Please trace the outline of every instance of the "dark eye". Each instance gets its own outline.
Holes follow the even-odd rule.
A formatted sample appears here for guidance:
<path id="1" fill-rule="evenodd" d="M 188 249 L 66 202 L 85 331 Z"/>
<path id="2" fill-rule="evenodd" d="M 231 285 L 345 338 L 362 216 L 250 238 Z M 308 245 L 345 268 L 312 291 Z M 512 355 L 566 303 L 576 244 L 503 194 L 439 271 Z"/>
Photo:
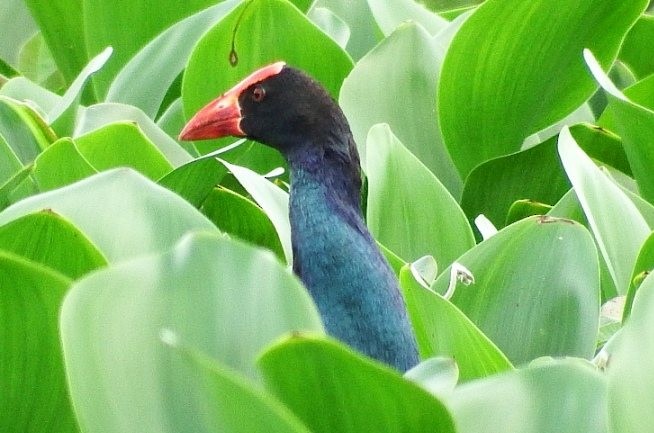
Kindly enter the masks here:
<path id="1" fill-rule="evenodd" d="M 263 87 L 261 86 L 256 86 L 253 90 L 252 96 L 253 95 L 254 102 L 260 102 L 264 99 L 265 95 L 265 91 Z"/>

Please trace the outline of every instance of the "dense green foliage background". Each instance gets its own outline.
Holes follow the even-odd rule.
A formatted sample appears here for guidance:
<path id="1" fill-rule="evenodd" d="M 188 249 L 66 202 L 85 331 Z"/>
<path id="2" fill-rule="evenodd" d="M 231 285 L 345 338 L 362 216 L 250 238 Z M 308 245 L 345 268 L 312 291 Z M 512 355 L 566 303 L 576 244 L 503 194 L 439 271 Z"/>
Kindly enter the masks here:
<path id="1" fill-rule="evenodd" d="M 646 0 L 488 0 L 482 3 L 434 0 L 423 5 L 410 0 L 223 0 L 109 2 L 102 0 L 5 0 L 0 15 L 0 255 L 0 432 L 377 432 L 650 432 L 654 421 L 654 277 L 648 276 L 654 262 L 654 91 L 654 21 Z M 326 337 L 310 295 L 288 269 L 292 259 L 288 218 L 288 179 L 281 156 L 260 144 L 230 139 L 180 144 L 176 136 L 192 113 L 256 68 L 279 59 L 303 69 L 321 81 L 343 108 L 359 147 L 366 179 L 364 200 L 367 223 L 397 273 L 424 361 L 403 376 Z"/>

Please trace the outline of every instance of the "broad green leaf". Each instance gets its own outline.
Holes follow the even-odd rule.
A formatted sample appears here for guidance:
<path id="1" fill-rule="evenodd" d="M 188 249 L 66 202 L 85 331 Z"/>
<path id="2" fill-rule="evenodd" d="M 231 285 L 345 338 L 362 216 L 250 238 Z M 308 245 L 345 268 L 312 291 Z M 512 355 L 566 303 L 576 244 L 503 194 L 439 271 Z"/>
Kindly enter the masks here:
<path id="1" fill-rule="evenodd" d="M 14 151 L 9 145 L 0 133 L 0 184 L 3 184 L 19 171 L 20 171 L 23 167 Z"/>
<path id="2" fill-rule="evenodd" d="M 19 197 L 25 188 L 25 184 L 30 182 L 30 178 L 29 177 L 32 171 L 32 166 L 26 166 L 17 172 L 0 186 L 0 211 L 12 203 L 20 199 Z"/>
<path id="3" fill-rule="evenodd" d="M 184 76 L 182 87 L 182 97 L 185 115 L 189 118 L 202 107 L 259 67 L 275 61 L 284 60 L 290 65 L 302 69 L 322 83 L 334 97 L 338 94 L 342 81 L 352 68 L 352 61 L 342 49 L 303 15 L 298 9 L 286 0 L 249 0 L 234 10 L 203 36 L 192 53 Z M 228 143 L 231 139 L 224 139 L 195 143 L 203 153 Z M 232 155 L 237 157 L 243 150 Z"/>
<path id="4" fill-rule="evenodd" d="M 623 315 L 623 320 L 627 319 L 631 313 L 633 302 L 636 294 L 639 289 L 641 284 L 645 278 L 654 268 L 654 234 L 650 234 L 640 250 L 632 272 Z"/>
<path id="5" fill-rule="evenodd" d="M 137 124 L 141 131 L 165 156 L 168 161 L 175 167 L 182 165 L 191 161 L 192 157 L 172 138 L 162 130 L 138 108 L 128 105 L 113 103 L 103 103 L 94 105 L 82 111 L 75 133 L 75 137 L 88 133 L 107 125 L 118 122 L 132 122 Z"/>
<path id="6" fill-rule="evenodd" d="M 14 152 L 22 164 L 26 165 L 33 161 L 39 153 L 49 145 L 54 139 L 52 132 L 50 132 L 44 122 L 30 107 L 25 104 L 9 98 L 0 96 L 0 137 L 1 135 Z"/>
<path id="7" fill-rule="evenodd" d="M 636 22 L 627 34 L 622 47 L 619 57 L 621 61 L 628 65 L 631 70 L 641 79 L 653 73 L 654 73 L 654 61 L 649 53 L 647 49 L 654 37 L 654 15 L 643 14 Z"/>
<path id="8" fill-rule="evenodd" d="M 513 223 L 534 215 L 547 215 L 553 206 L 530 200 L 518 200 L 511 205 L 507 214 L 506 220 L 504 225 L 507 226 Z"/>
<path id="9" fill-rule="evenodd" d="M 627 175 L 632 175 L 632 171 L 622 143 L 619 137 L 612 132 L 600 126 L 585 124 L 571 126 L 570 132 L 578 144 L 585 153 L 593 159 L 618 170 Z"/>
<path id="10" fill-rule="evenodd" d="M 428 9 L 422 4 L 412 0 L 368 0 L 368 4 L 375 19 L 375 20 L 386 37 L 393 33 L 395 29 L 405 21 L 412 21 L 419 24 L 432 35 L 435 35 L 447 26 L 448 21 Z"/>
<path id="11" fill-rule="evenodd" d="M 427 359 L 406 372 L 403 377 L 416 383 L 433 395 L 439 397 L 452 392 L 458 382 L 459 372 L 456 362 L 452 358 L 439 357 Z"/>
<path id="12" fill-rule="evenodd" d="M 317 0 L 312 4 L 312 9 L 319 8 L 324 8 L 331 11 L 345 22 L 351 30 L 351 34 L 346 47 L 348 53 L 353 59 L 358 60 L 362 57 L 382 39 L 382 35 L 375 21 L 368 4 L 367 0 Z"/>
<path id="13" fill-rule="evenodd" d="M 596 79 L 606 92 L 612 108 L 613 119 L 617 133 L 621 136 L 624 149 L 627 156 L 641 196 L 650 202 L 654 204 L 654 177 L 651 168 L 654 163 L 654 151 L 651 147 L 654 143 L 654 111 L 639 105 L 631 101 L 615 87 L 608 77 L 594 59 L 590 52 L 585 52 L 586 58 L 590 68 Z"/>
<path id="14" fill-rule="evenodd" d="M 225 167 L 213 158 L 199 158 L 173 170 L 157 181 L 161 185 L 169 189 L 184 198 L 195 207 L 199 208 L 226 172 Z"/>
<path id="15" fill-rule="evenodd" d="M 26 215 L 10 222 L 0 227 L 0 250 L 9 251 L 31 261 L 48 267 L 73 280 L 93 270 L 106 265 L 106 260 L 93 244 L 75 227 L 68 221 L 50 210 L 45 210 Z"/>
<path id="16" fill-rule="evenodd" d="M 0 87 L 6 83 L 6 79 L 14 77 L 20 74 L 4 60 L 0 57 Z"/>
<path id="17" fill-rule="evenodd" d="M 512 205 L 519 200 L 529 200 L 548 205 L 555 205 L 571 187 L 556 151 L 556 136 L 546 141 L 535 146 L 515 153 L 491 159 L 479 165 L 473 169 L 466 180 L 461 205 L 469 218 L 473 219 L 482 214 L 492 221 L 496 227 L 503 227 L 506 220 L 516 221 L 507 217 Z M 580 145 L 592 158 L 602 161 L 628 173 L 630 168 L 618 137 L 602 128 L 587 124 L 571 126 L 570 131 Z"/>
<path id="18" fill-rule="evenodd" d="M 397 432 L 454 432 L 455 428 L 448 412 L 441 402 L 414 383 L 402 378 L 398 373 L 388 367 L 365 358 L 343 345 L 327 339 L 299 334 L 291 336 L 279 342 L 264 352 L 259 361 L 267 388 L 291 409 L 314 433 Z"/>
<path id="19" fill-rule="evenodd" d="M 49 123 L 55 132 L 60 136 L 71 136 L 74 130 L 78 109 L 84 87 L 91 76 L 102 68 L 112 54 L 113 50 L 109 47 L 104 50 L 90 61 L 82 70 L 78 76 L 69 87 L 66 92 L 56 105 L 48 112 L 47 116 Z"/>
<path id="20" fill-rule="evenodd" d="M 620 333 L 616 336 L 616 340 L 611 342 L 607 367 L 609 385 L 608 400 L 610 432 L 618 433 L 624 432 L 637 433 L 649 432 L 654 421 L 654 415 L 650 409 L 654 403 L 654 378 L 649 361 L 654 355 L 654 278 L 650 274 L 641 285 L 635 297 L 631 314 Z"/>
<path id="21" fill-rule="evenodd" d="M 78 181 L 97 173 L 97 170 L 92 166 L 89 163 L 79 151 L 74 142 L 69 138 L 61 138 L 51 145 L 37 157 L 34 163 L 33 174 L 34 179 L 37 184 L 40 191 L 46 191 L 58 188 Z"/>
<path id="22" fill-rule="evenodd" d="M 632 271 L 639 249 L 651 231 L 645 220 L 634 204 L 624 192 L 602 172 L 593 163 L 578 146 L 567 128 L 564 128 L 559 136 L 558 147 L 562 162 L 581 204 L 595 238 L 598 248 L 607 264 L 611 276 L 619 294 L 626 294 Z"/>
<path id="23" fill-rule="evenodd" d="M 340 47 L 344 49 L 348 42 L 351 32 L 349 27 L 345 21 L 344 21 L 330 10 L 323 7 L 317 7 L 311 9 L 307 15 L 307 17 L 323 31 L 331 37 Z"/>
<path id="24" fill-rule="evenodd" d="M 581 53 L 584 48 L 591 48 L 604 66 L 610 65 L 616 57 L 623 37 L 645 8 L 647 0 L 622 1 L 568 0 L 557 2 L 546 0 L 487 0 L 468 18 L 454 38 L 444 62 L 441 75 L 438 104 L 441 128 L 445 142 L 460 173 L 465 177 L 478 164 L 491 158 L 519 150 L 524 138 L 564 117 L 590 97 L 596 87 L 585 67 Z"/>
<path id="25" fill-rule="evenodd" d="M 570 184 L 562 168 L 556 149 L 556 136 L 538 145 L 523 151 L 491 159 L 482 163 L 473 169 L 466 180 L 462 197 L 461 205 L 469 218 L 473 219 L 482 213 L 497 227 L 503 227 L 511 205 L 518 200 L 527 199 L 553 205 L 570 189 Z"/>
<path id="26" fill-rule="evenodd" d="M 651 110 L 654 109 L 654 74 L 649 76 L 624 89 L 623 93 L 629 100 L 641 106 Z M 616 130 L 615 121 L 615 116 L 613 104 L 609 103 L 599 119 L 597 124 L 604 128 L 614 131 Z"/>
<path id="27" fill-rule="evenodd" d="M 369 153 L 366 168 L 368 183 L 367 222 L 376 239 L 406 261 L 413 261 L 425 255 L 431 255 L 436 258 L 439 267 L 444 268 L 475 244 L 472 231 L 461 209 L 446 189 L 438 180 L 393 134 L 387 124 L 373 126 L 368 137 L 368 146 L 375 151 Z"/>
<path id="28" fill-rule="evenodd" d="M 184 117 L 181 97 L 171 103 L 158 119 L 156 125 L 170 137 L 177 137 L 183 128 L 186 122 Z M 194 142 L 183 141 L 178 143 L 184 148 L 184 150 L 194 157 L 200 156 L 200 153 L 196 147 Z"/>
<path id="29" fill-rule="evenodd" d="M 93 82 L 100 101 L 104 98 L 114 77 L 135 54 L 154 37 L 174 23 L 198 11 L 215 3 L 211 0 L 192 0 L 181 2 L 174 0 L 144 0 L 121 7 L 103 0 L 83 0 L 83 21 L 88 53 L 94 55 L 109 45 L 115 49 L 115 54 L 102 71 L 93 78 Z"/>
<path id="30" fill-rule="evenodd" d="M 3 12 L 0 16 L 0 26 L 3 30 L 3 36 L 0 40 L 0 57 L 6 62 L 9 67 L 15 67 L 18 63 L 19 51 L 25 42 L 29 40 L 38 29 L 26 5 L 23 0 L 3 0 Z"/>
<path id="31" fill-rule="evenodd" d="M 0 338 L 0 387 L 3 391 L 0 400 L 0 430 L 4 433 L 26 433 L 49 432 L 74 433 L 78 431 L 72 407 L 68 395 L 58 334 L 58 318 L 61 301 L 70 284 L 70 280 L 51 270 L 4 251 L 0 248 Z"/>
<path id="32" fill-rule="evenodd" d="M 541 356 L 573 356 L 591 358 L 594 352 L 599 319 L 600 287 L 598 257 L 592 238 L 586 229 L 574 221 L 543 216 L 528 218 L 503 229 L 456 260 L 472 272 L 475 282 L 468 286 L 458 288 L 450 300 L 517 366 Z M 450 269 L 442 272 L 433 287 L 443 294 L 450 283 Z"/>
<path id="33" fill-rule="evenodd" d="M 148 139 L 137 125 L 133 123 L 121 122 L 107 125 L 75 139 L 78 151 L 91 166 L 99 171 L 126 166 L 136 170 L 153 180 L 159 179 L 173 170 L 172 166 L 157 147 Z"/>
<path id="34" fill-rule="evenodd" d="M 462 182 L 442 141 L 433 107 L 436 96 L 437 81 L 442 58 L 430 35 L 422 28 L 414 24 L 404 24 L 362 59 L 358 63 L 344 82 L 339 101 L 349 121 L 362 158 L 362 166 L 367 167 L 368 153 L 374 152 L 376 143 L 371 143 L 370 152 L 366 141 L 370 128 L 377 123 L 388 123 L 399 139 L 431 170 L 456 198 L 460 196 Z"/>
<path id="35" fill-rule="evenodd" d="M 198 388 L 198 392 L 208 403 L 202 410 L 202 418 L 205 423 L 206 430 L 234 433 L 309 433 L 305 426 L 286 408 L 278 401 L 258 388 L 253 384 L 206 355 L 196 350 L 172 345 L 174 349 L 184 358 L 183 367 L 189 368 L 189 374 L 194 380 L 193 385 Z"/>
<path id="36" fill-rule="evenodd" d="M 230 164 L 222 160 L 220 160 L 231 173 L 236 177 L 238 181 L 259 205 L 264 211 L 274 226 L 280 239 L 286 261 L 290 265 L 292 262 L 292 255 L 291 238 L 289 216 L 289 198 L 287 193 L 264 177 L 247 168 Z"/>
<path id="37" fill-rule="evenodd" d="M 458 17 L 463 15 L 469 12 L 474 12 L 477 6 L 476 4 L 471 6 L 463 6 L 454 8 L 450 8 L 453 6 L 448 6 L 446 9 L 438 11 L 439 15 L 448 20 L 453 21 Z"/>
<path id="38" fill-rule="evenodd" d="M 7 81 L 0 89 L 0 95 L 21 101 L 30 101 L 31 106 L 37 106 L 41 113 L 46 113 L 60 101 L 62 97 L 52 92 L 21 76 L 17 76 Z"/>
<path id="39" fill-rule="evenodd" d="M 505 433 L 509 432 L 532 433 L 575 433 L 584 432 L 607 433 L 607 391 L 606 378 L 578 360 L 561 360 L 510 372 L 494 377 L 468 383 L 456 388 L 452 395 L 446 402 L 454 417 L 458 433 Z"/>
<path id="40" fill-rule="evenodd" d="M 120 71 L 109 87 L 105 101 L 124 103 L 138 107 L 149 117 L 153 119 L 157 114 L 168 89 L 183 70 L 194 45 L 207 30 L 226 15 L 238 2 L 234 0 L 228 0 L 206 9 L 180 21 L 169 27 L 139 51 Z"/>
<path id="41" fill-rule="evenodd" d="M 83 0 L 51 0 L 45 8 L 41 0 L 25 0 L 25 4 L 29 7 L 31 13 L 38 25 L 50 49 L 59 69 L 62 73 L 67 83 L 72 83 L 87 63 L 90 58 L 85 46 L 85 35 L 83 21 Z M 98 50 L 105 48 L 106 44 Z"/>
<path id="42" fill-rule="evenodd" d="M 280 260 L 284 260 L 284 252 L 277 232 L 269 217 L 255 203 L 240 195 L 224 188 L 219 188 L 212 191 L 202 205 L 201 211 L 223 232 L 272 251 Z"/>
<path id="43" fill-rule="evenodd" d="M 454 305 L 440 295 L 419 285 L 406 265 L 400 273 L 400 284 L 418 344 L 420 354 L 422 359 L 438 356 L 445 356 L 453 359 L 457 363 L 461 382 L 492 375 L 499 372 L 511 369 L 512 365 L 503 353 Z M 466 290 L 466 286 L 459 289 Z"/>
<path id="44" fill-rule="evenodd" d="M 204 432 L 225 431 L 218 426 L 206 425 L 202 415 L 212 403 L 196 385 L 195 373 L 172 363 L 170 349 L 159 340 L 172 332 L 180 341 L 205 353 L 232 370 L 238 371 L 253 379 L 257 377 L 254 361 L 261 349 L 282 334 L 293 331 L 323 332 L 317 311 L 305 289 L 272 254 L 225 237 L 202 233 L 187 235 L 168 252 L 125 261 L 94 273 L 74 285 L 64 302 L 61 318 L 62 341 L 71 394 L 82 429 L 86 432 Z"/>
<path id="45" fill-rule="evenodd" d="M 37 31 L 22 47 L 20 53 L 18 67 L 22 75 L 35 82 L 43 86 L 57 91 L 65 87 L 62 76 L 59 72 L 50 52 L 41 33 Z"/>
<path id="46" fill-rule="evenodd" d="M 50 209 L 68 220 L 87 236 L 90 240 L 111 263 L 140 255 L 157 252 L 169 248 L 189 230 L 217 231 L 215 226 L 187 202 L 168 190 L 149 181 L 141 175 L 129 169 L 116 169 L 98 174 L 66 187 L 40 194 L 15 204 L 0 213 L 0 224 L 4 224 L 31 213 L 45 209 Z"/>

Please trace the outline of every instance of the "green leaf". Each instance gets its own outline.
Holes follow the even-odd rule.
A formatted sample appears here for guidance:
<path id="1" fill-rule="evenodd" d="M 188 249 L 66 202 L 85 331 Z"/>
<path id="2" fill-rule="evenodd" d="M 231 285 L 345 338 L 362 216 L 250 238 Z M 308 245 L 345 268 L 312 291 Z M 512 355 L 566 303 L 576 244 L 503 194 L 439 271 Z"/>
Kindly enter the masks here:
<path id="1" fill-rule="evenodd" d="M 173 345 L 173 349 L 177 351 L 185 361 L 183 365 L 191 370 L 190 374 L 201 397 L 209 403 L 203 408 L 202 417 L 205 422 L 204 430 L 234 433 L 309 433 L 305 426 L 286 408 L 279 402 L 264 392 L 260 390 L 252 383 L 199 351 Z"/>
<path id="2" fill-rule="evenodd" d="M 14 175 L 23 168 L 21 163 L 13 150 L 0 133 L 0 184 L 7 182 Z"/>
<path id="3" fill-rule="evenodd" d="M 226 168 L 212 157 L 207 158 L 199 158 L 177 168 L 158 180 L 159 184 L 169 189 L 184 198 L 195 207 L 199 208 L 218 183 L 221 178 L 226 174 Z"/>
<path id="4" fill-rule="evenodd" d="M 187 235 L 168 252 L 126 261 L 94 273 L 74 285 L 64 302 L 61 317 L 62 341 L 71 394 L 82 429 L 87 432 L 136 432 L 155 431 L 163 433 L 225 431 L 219 426 L 208 425 L 202 416 L 215 401 L 207 401 L 205 391 L 195 386 L 197 374 L 170 361 L 171 351 L 161 341 L 172 332 L 176 339 L 211 356 L 230 369 L 256 379 L 254 360 L 261 349 L 282 334 L 293 331 L 323 332 L 319 316 L 308 294 L 296 278 L 270 254 L 226 237 L 204 233 Z"/>
<path id="5" fill-rule="evenodd" d="M 571 126 L 570 132 L 573 136 L 583 151 L 593 159 L 616 169 L 627 175 L 632 175 L 632 171 L 620 137 L 600 126 L 585 124 Z"/>
<path id="6" fill-rule="evenodd" d="M 497 227 L 502 227 L 511 206 L 516 200 L 527 199 L 553 205 L 570 189 L 570 184 L 561 166 L 556 149 L 556 136 L 531 148 L 508 155 L 491 159 L 482 163 L 473 169 L 466 180 L 461 205 L 469 218 L 473 219 L 482 213 Z"/>
<path id="7" fill-rule="evenodd" d="M 330 10 L 322 7 L 316 7 L 311 9 L 307 16 L 313 23 L 317 25 L 320 29 L 331 37 L 340 47 L 344 49 L 348 42 L 351 32 L 346 22 L 344 21 Z"/>
<path id="8" fill-rule="evenodd" d="M 651 234 L 644 243 L 638 254 L 632 273 L 625 303 L 623 315 L 623 320 L 627 319 L 631 313 L 632 306 L 637 292 L 646 276 L 650 274 L 654 268 L 654 234 Z"/>
<path id="9" fill-rule="evenodd" d="M 55 64 L 51 54 L 45 42 L 41 32 L 37 32 L 22 46 L 19 58 L 18 68 L 24 76 L 37 83 L 54 90 L 59 90 L 64 87 L 63 79 L 58 70 Z"/>
<path id="10" fill-rule="evenodd" d="M 496 373 L 511 369 L 512 365 L 503 353 L 454 305 L 440 295 L 425 288 L 416 282 L 408 266 L 405 266 L 400 273 L 400 284 L 417 341 L 420 354 L 422 359 L 438 356 L 453 358 L 458 366 L 460 380 L 465 381 L 490 376 Z"/>
<path id="11" fill-rule="evenodd" d="M 340 343 L 322 338 L 302 335 L 294 335 L 283 340 L 265 351 L 259 361 L 267 388 L 290 408 L 315 433 L 340 432 L 344 433 L 365 432 L 455 432 L 454 426 L 445 406 L 417 385 L 403 378 L 394 370 L 359 355 Z"/>
<path id="12" fill-rule="evenodd" d="M 276 230 L 284 252 L 286 263 L 291 264 L 293 259 L 292 252 L 289 216 L 289 198 L 287 193 L 264 177 L 244 167 L 230 164 L 222 160 L 220 160 L 235 177 L 238 181 L 259 205 L 264 211 L 272 223 Z"/>
<path id="13" fill-rule="evenodd" d="M 109 47 L 104 50 L 90 61 L 82 70 L 56 105 L 48 112 L 47 117 L 52 128 L 60 136 L 71 136 L 74 130 L 79 105 L 84 87 L 91 76 L 102 68 L 112 54 L 113 50 Z"/>
<path id="14" fill-rule="evenodd" d="M 518 200 L 511 205 L 507 214 L 506 220 L 504 225 L 507 226 L 513 223 L 534 215 L 547 215 L 553 206 L 530 200 Z"/>
<path id="15" fill-rule="evenodd" d="M 103 103 L 94 105 L 83 111 L 79 120 L 75 134 L 76 137 L 93 131 L 109 124 L 123 122 L 131 122 L 137 124 L 141 131 L 161 152 L 172 165 L 176 167 L 189 162 L 193 159 L 176 141 L 163 131 L 149 118 L 140 109 L 128 105 L 112 103 Z"/>
<path id="16" fill-rule="evenodd" d="M 586 432 L 607 433 L 607 421 L 606 406 L 607 394 L 605 377 L 583 364 L 578 360 L 562 360 L 551 362 L 521 370 L 517 370 L 494 377 L 465 384 L 458 388 L 446 402 L 453 414 L 459 433 L 503 433 L 510 432 L 533 433 L 573 433 Z"/>
<path id="17" fill-rule="evenodd" d="M 0 26 L 3 30 L 3 38 L 0 39 L 0 58 L 4 59 L 9 67 L 17 65 L 19 55 L 19 51 L 22 46 L 38 29 L 26 5 L 22 0 L 7 0 L 3 2 L 3 14 L 0 14 Z"/>
<path id="18" fill-rule="evenodd" d="M 50 209 L 68 220 L 87 236 L 90 240 L 111 263 L 140 255 L 157 252 L 169 248 L 189 230 L 216 231 L 215 226 L 188 203 L 170 191 L 151 182 L 136 172 L 126 169 L 117 169 L 98 174 L 66 187 L 41 194 L 15 204 L 0 213 L 0 224 L 5 224 L 22 216 L 44 209 Z"/>
<path id="19" fill-rule="evenodd" d="M 31 108 L 24 104 L 9 98 L 0 96 L 0 134 L 12 149 L 22 164 L 26 165 L 33 161 L 39 153 L 49 145 L 53 140 L 52 132 L 48 131 L 44 121 L 37 116 Z"/>
<path id="20" fill-rule="evenodd" d="M 118 7 L 114 4 L 101 0 L 83 0 L 83 6 L 79 5 L 84 13 L 83 25 L 88 53 L 92 55 L 111 45 L 115 51 L 115 55 L 102 71 L 93 78 L 94 87 L 100 100 L 105 96 L 114 77 L 135 54 L 154 37 L 174 23 L 198 11 L 214 4 L 213 0 L 192 0 L 181 2 L 174 0 L 145 0 L 132 4 L 127 7 Z"/>
<path id="21" fill-rule="evenodd" d="M 654 403 L 654 376 L 648 362 L 654 355 L 654 313 L 654 278 L 650 275 L 642 284 L 635 297 L 631 314 L 623 328 L 616 337 L 616 341 L 612 341 L 608 350 L 608 371 L 609 391 L 608 395 L 609 423 L 612 432 L 644 433 L 649 431 L 654 420 L 651 408 Z"/>
<path id="22" fill-rule="evenodd" d="M 182 96 L 185 114 L 188 118 L 202 107 L 259 67 L 282 59 L 291 65 L 302 69 L 322 83 L 335 98 L 338 94 L 342 81 L 352 68 L 352 60 L 339 46 L 312 23 L 294 6 L 286 0 L 249 0 L 234 10 L 203 36 L 192 53 L 183 79 Z M 231 138 L 195 143 L 203 153 L 228 144 Z M 233 65 L 229 62 L 233 57 L 238 61 Z M 239 152 L 229 156 L 237 157 Z M 233 45 L 236 56 L 231 51 Z"/>
<path id="23" fill-rule="evenodd" d="M 184 19 L 169 27 L 139 51 L 120 71 L 109 87 L 105 101 L 124 103 L 138 107 L 149 117 L 154 119 L 158 112 L 167 91 L 185 67 L 192 49 L 201 36 L 212 26 L 219 21 L 238 3 L 234 0 L 229 0 L 218 4 Z"/>
<path id="24" fill-rule="evenodd" d="M 368 187 L 367 222 L 375 238 L 406 261 L 413 261 L 425 255 L 431 255 L 436 258 L 439 267 L 447 267 L 458 257 L 472 247 L 475 243 L 472 231 L 463 212 L 444 186 L 437 179 L 393 134 L 388 125 L 381 124 L 373 127 L 368 135 L 368 146 L 376 150 L 368 155 L 367 165 Z M 402 224 L 390 224 L 393 220 Z"/>
<path id="25" fill-rule="evenodd" d="M 3 391 L 3 396 L 0 400 L 0 430 L 7 433 L 57 432 L 72 433 L 78 431 L 73 410 L 69 401 L 58 335 L 58 319 L 60 303 L 71 281 L 58 273 L 14 255 L 0 250 L 0 347 L 0 387 Z"/>
<path id="26" fill-rule="evenodd" d="M 269 217 L 255 203 L 240 195 L 224 188 L 219 188 L 213 190 L 202 205 L 201 211 L 222 231 L 258 246 L 271 250 L 280 260 L 284 260 L 284 252 L 278 235 Z"/>
<path id="27" fill-rule="evenodd" d="M 443 137 L 457 167 L 464 178 L 478 164 L 494 157 L 517 151 L 526 137 L 556 122 L 581 105 L 595 91 L 595 84 L 588 74 L 581 55 L 583 48 L 591 48 L 597 55 L 603 65 L 610 65 L 616 57 L 624 35 L 645 8 L 647 0 L 628 1 L 614 0 L 599 2 L 588 0 L 566 0 L 562 2 L 552 2 L 548 0 L 487 0 L 468 18 L 454 38 L 443 65 L 440 83 L 438 106 Z"/>
<path id="28" fill-rule="evenodd" d="M 30 101 L 31 106 L 37 106 L 41 113 L 46 113 L 60 101 L 62 97 L 52 92 L 21 76 L 18 76 L 11 79 L 0 88 L 0 95 L 6 96 L 15 100 L 24 101 Z"/>
<path id="29" fill-rule="evenodd" d="M 126 166 L 136 170 L 153 180 L 159 179 L 173 170 L 172 166 L 160 151 L 144 134 L 135 123 L 121 123 L 110 124 L 80 137 L 76 138 L 77 147 L 80 153 L 92 167 L 99 171 Z"/>
<path id="30" fill-rule="evenodd" d="M 598 324 L 600 289 L 598 257 L 592 238 L 585 228 L 573 221 L 548 217 L 530 217 L 506 228 L 461 256 L 457 261 L 471 271 L 476 282 L 466 287 L 459 287 L 450 300 L 487 335 L 514 364 L 521 364 L 542 356 L 574 356 L 590 358 L 594 353 Z M 450 269 L 441 273 L 434 286 L 437 292 L 444 294 L 450 283 Z"/>
<path id="31" fill-rule="evenodd" d="M 0 57 L 0 87 L 5 84 L 7 78 L 11 78 L 19 75 L 19 73 L 4 60 Z"/>
<path id="32" fill-rule="evenodd" d="M 456 385 L 458 380 L 459 372 L 457 365 L 453 359 L 441 357 L 430 358 L 422 362 L 411 369 L 404 374 L 405 378 L 415 382 L 431 394 L 439 397 L 452 392 Z"/>
<path id="33" fill-rule="evenodd" d="M 368 154 L 366 141 L 370 128 L 377 123 L 388 123 L 399 139 L 407 145 L 408 149 L 430 169 L 457 199 L 461 194 L 462 182 L 442 141 L 437 120 L 433 109 L 442 55 L 428 33 L 422 28 L 414 24 L 404 24 L 362 59 L 358 63 L 344 82 L 339 101 L 348 119 L 360 152 L 363 166 L 367 167 Z M 410 103 L 411 109 L 398 109 L 404 103 Z M 371 143 L 372 149 L 377 143 Z"/>
<path id="34" fill-rule="evenodd" d="M 382 35 L 375 21 L 368 4 L 367 0 L 317 0 L 312 4 L 312 9 L 319 8 L 325 8 L 331 11 L 345 22 L 351 30 L 351 34 L 346 47 L 348 53 L 353 59 L 358 60 L 362 57 L 382 39 Z"/>
<path id="35" fill-rule="evenodd" d="M 654 132 L 654 111 L 639 105 L 631 101 L 621 92 L 615 86 L 601 68 L 590 52 L 586 51 L 585 56 L 592 73 L 606 92 L 612 109 L 613 120 L 617 133 L 621 136 L 624 149 L 628 159 L 642 197 L 652 203 L 654 202 L 654 177 L 651 173 L 651 167 L 654 163 L 654 152 L 651 148 L 654 143 L 652 136 Z"/>
<path id="36" fill-rule="evenodd" d="M 643 14 L 636 22 L 627 34 L 622 47 L 619 57 L 640 79 L 654 73 L 654 61 L 649 53 L 647 49 L 654 37 L 654 15 Z"/>
<path id="37" fill-rule="evenodd" d="M 447 26 L 448 21 L 436 14 L 432 12 L 420 3 L 413 0 L 368 0 L 368 4 L 377 23 L 384 34 L 387 38 L 399 26 L 406 21 L 412 21 L 420 25 L 432 35 L 435 35 Z"/>
<path id="38" fill-rule="evenodd" d="M 0 187 L 0 211 L 17 200 L 15 199 L 28 188 L 24 187 L 27 183 L 29 186 L 30 179 L 29 177 L 32 171 L 32 166 L 27 166 L 17 172 L 3 184 Z"/>
<path id="39" fill-rule="evenodd" d="M 58 188 L 79 181 L 98 172 L 81 154 L 73 141 L 69 138 L 63 138 L 56 141 L 37 157 L 34 163 L 33 176 L 38 186 L 40 191 L 46 191 Z"/>
<path id="40" fill-rule="evenodd" d="M 90 57 L 87 52 L 84 44 L 85 36 L 83 27 L 82 0 L 54 0 L 49 2 L 47 7 L 43 7 L 43 3 L 39 0 L 24 0 L 38 25 L 59 69 L 62 73 L 67 83 L 72 83 L 88 61 Z"/>
<path id="41" fill-rule="evenodd" d="M 578 146 L 567 128 L 564 128 L 559 136 L 558 148 L 565 170 L 573 185 L 601 253 L 608 266 L 609 271 L 619 294 L 626 294 L 632 271 L 639 249 L 651 231 L 644 218 L 633 203 L 615 183 L 597 168 Z"/>
<path id="42" fill-rule="evenodd" d="M 71 223 L 48 209 L 35 213 L 26 215 L 10 222 L 0 227 L 0 249 L 19 255 L 31 261 L 48 267 L 74 280 L 93 270 L 106 265 L 106 260 L 93 244 L 75 227 Z"/>

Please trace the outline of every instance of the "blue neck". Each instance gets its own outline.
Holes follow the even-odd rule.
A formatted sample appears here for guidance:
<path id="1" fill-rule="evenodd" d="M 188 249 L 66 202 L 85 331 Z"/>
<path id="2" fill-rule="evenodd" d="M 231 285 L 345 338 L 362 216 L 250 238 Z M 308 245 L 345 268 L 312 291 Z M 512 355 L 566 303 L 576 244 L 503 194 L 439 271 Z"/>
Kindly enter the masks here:
<path id="1" fill-rule="evenodd" d="M 380 252 L 366 226 L 360 211 L 360 180 L 358 161 L 348 160 L 347 155 L 317 147 L 308 147 L 287 155 L 291 174 L 290 213 L 294 259 L 294 270 L 309 290 L 319 310 L 328 333 L 364 353 L 404 371 L 418 363 L 416 344 L 394 273 Z"/>

